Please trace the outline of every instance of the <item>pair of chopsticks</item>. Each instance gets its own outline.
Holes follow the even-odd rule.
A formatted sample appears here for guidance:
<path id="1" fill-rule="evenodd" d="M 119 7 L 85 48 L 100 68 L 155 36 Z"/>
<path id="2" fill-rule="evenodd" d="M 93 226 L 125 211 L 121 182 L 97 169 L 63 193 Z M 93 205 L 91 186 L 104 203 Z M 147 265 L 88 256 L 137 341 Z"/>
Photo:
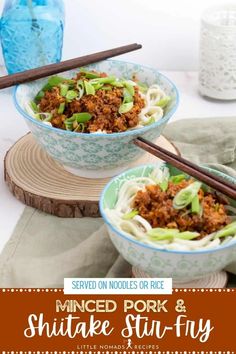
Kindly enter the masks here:
<path id="1" fill-rule="evenodd" d="M 180 156 L 178 156 L 152 143 L 145 139 L 140 137 L 133 140 L 134 144 L 146 151 L 163 160 L 167 162 L 191 176 L 205 183 L 209 186 L 218 191 L 221 192 L 231 198 L 236 199 L 236 186 L 229 182 L 219 177 L 214 175 L 208 171 L 189 161 Z"/>
<path id="2" fill-rule="evenodd" d="M 0 78 L 0 89 L 1 89 L 28 82 L 69 70 L 77 68 L 104 60 L 110 58 L 126 53 L 142 48 L 141 44 L 132 44 L 104 51 L 57 63 L 51 64 L 45 66 L 6 76 Z M 232 184 L 212 174 L 189 161 L 166 150 L 142 138 L 137 138 L 132 142 L 141 148 L 159 158 L 169 163 L 190 175 L 205 183 L 211 187 L 221 192 L 231 198 L 236 199 L 236 187 Z"/>

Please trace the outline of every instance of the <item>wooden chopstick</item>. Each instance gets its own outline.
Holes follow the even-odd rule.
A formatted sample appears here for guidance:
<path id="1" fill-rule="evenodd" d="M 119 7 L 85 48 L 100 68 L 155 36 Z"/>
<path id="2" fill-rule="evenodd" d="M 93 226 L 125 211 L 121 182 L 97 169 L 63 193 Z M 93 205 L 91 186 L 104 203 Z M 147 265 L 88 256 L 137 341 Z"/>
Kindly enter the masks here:
<path id="1" fill-rule="evenodd" d="M 209 186 L 218 191 L 221 192 L 231 198 L 236 199 L 236 186 L 229 182 L 219 177 L 214 175 L 208 171 L 207 171 L 195 164 L 160 147 L 149 141 L 140 137 L 133 140 L 134 144 L 138 146 L 144 150 L 165 161 L 193 177 L 205 183 Z"/>
<path id="2" fill-rule="evenodd" d="M 54 75 L 58 73 L 73 69 L 83 66 L 101 61 L 110 58 L 133 51 L 142 48 L 142 45 L 135 43 L 132 44 L 115 48 L 108 50 L 76 58 L 68 60 L 53 64 L 51 64 L 37 68 L 5 76 L 0 78 L 0 89 L 10 87 L 19 84 L 39 79 L 47 76 Z"/>

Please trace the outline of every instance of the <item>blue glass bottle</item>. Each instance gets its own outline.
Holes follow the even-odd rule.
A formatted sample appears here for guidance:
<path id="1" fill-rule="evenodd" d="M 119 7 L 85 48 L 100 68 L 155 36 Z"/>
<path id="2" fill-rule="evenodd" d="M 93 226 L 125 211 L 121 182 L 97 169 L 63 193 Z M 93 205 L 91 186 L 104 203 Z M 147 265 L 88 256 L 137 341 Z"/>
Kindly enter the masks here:
<path id="1" fill-rule="evenodd" d="M 0 32 L 3 55 L 6 67 L 9 74 L 14 73 L 60 61 L 62 52 L 64 25 L 64 5 L 63 0 L 5 0 L 5 4 L 2 15 L 1 21 Z"/>

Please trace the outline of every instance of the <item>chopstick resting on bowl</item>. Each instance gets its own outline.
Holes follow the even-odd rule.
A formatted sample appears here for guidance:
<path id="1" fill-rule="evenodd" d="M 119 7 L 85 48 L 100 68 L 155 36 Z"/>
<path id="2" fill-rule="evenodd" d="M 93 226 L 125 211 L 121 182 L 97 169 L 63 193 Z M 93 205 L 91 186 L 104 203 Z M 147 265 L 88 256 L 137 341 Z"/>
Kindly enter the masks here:
<path id="1" fill-rule="evenodd" d="M 69 70 L 77 68 L 104 60 L 110 58 L 133 51 L 142 48 L 142 45 L 135 43 L 129 45 L 123 46 L 100 52 L 60 62 L 21 72 L 1 77 L 0 78 L 0 89 L 5 88 L 46 77 L 52 75 Z"/>
<path id="2" fill-rule="evenodd" d="M 236 186 L 229 182 L 224 180 L 221 178 L 211 174 L 211 173 L 195 164 L 162 148 L 147 140 L 139 137 L 134 140 L 134 144 L 146 151 L 163 160 L 171 164 L 175 167 L 203 182 L 214 189 L 236 200 Z"/>

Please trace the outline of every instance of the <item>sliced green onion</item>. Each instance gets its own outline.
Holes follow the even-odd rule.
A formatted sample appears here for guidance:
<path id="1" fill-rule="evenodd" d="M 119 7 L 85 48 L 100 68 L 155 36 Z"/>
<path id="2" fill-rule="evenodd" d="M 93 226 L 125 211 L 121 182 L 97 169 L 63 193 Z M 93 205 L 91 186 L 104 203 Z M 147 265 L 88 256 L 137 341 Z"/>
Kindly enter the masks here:
<path id="1" fill-rule="evenodd" d="M 132 211 L 123 215 L 122 219 L 127 220 L 133 219 L 134 217 L 135 216 L 139 214 L 138 210 L 132 210 Z"/>
<path id="2" fill-rule="evenodd" d="M 222 229 L 217 232 L 214 238 L 219 238 L 223 237 L 232 236 L 236 235 L 236 222 L 233 222 L 229 224 Z"/>
<path id="3" fill-rule="evenodd" d="M 36 114 L 35 115 L 36 119 L 39 120 L 44 121 L 42 122 L 47 122 L 51 121 L 52 117 L 52 114 L 47 112 L 41 112 Z"/>
<path id="4" fill-rule="evenodd" d="M 65 122 L 72 123 L 76 120 L 76 117 L 74 113 L 73 115 L 65 120 Z"/>
<path id="5" fill-rule="evenodd" d="M 46 122 L 50 122 L 52 118 L 52 114 L 51 113 L 47 113 L 47 117 L 42 121 Z"/>
<path id="6" fill-rule="evenodd" d="M 162 108 L 165 108 L 167 106 L 171 99 L 169 96 L 167 96 L 163 98 L 156 103 L 156 105 Z"/>
<path id="7" fill-rule="evenodd" d="M 107 91 L 111 91 L 113 89 L 109 86 L 103 86 L 99 89 Z"/>
<path id="8" fill-rule="evenodd" d="M 92 86 L 94 87 L 95 91 L 96 91 L 102 88 L 104 84 L 96 83 L 98 84 L 93 84 Z"/>
<path id="9" fill-rule="evenodd" d="M 167 191 L 168 187 L 168 180 L 165 180 L 159 184 L 160 187 L 163 192 Z"/>
<path id="10" fill-rule="evenodd" d="M 133 97 L 135 93 L 134 86 L 127 81 L 125 81 L 124 84 L 126 88 L 126 89 L 129 93 L 129 94 L 133 99 Z"/>
<path id="11" fill-rule="evenodd" d="M 124 87 L 123 81 L 114 81 L 109 84 L 112 85 L 112 86 L 121 88 Z"/>
<path id="12" fill-rule="evenodd" d="M 233 222 L 225 226 L 225 229 L 233 227 L 236 227 L 236 221 Z"/>
<path id="13" fill-rule="evenodd" d="M 74 113 L 71 117 L 66 120 L 66 122 L 72 122 L 76 121 L 78 123 L 84 123 L 88 121 L 92 118 L 92 115 L 90 113 L 84 112 L 82 113 Z"/>
<path id="14" fill-rule="evenodd" d="M 48 85 L 52 86 L 50 87 L 56 86 L 63 82 L 67 81 L 67 79 L 63 77 L 57 76 L 53 76 L 49 78 L 48 81 Z"/>
<path id="15" fill-rule="evenodd" d="M 84 94 L 84 82 L 82 80 L 78 80 L 76 84 L 76 88 L 77 88 L 79 92 L 78 99 L 81 99 Z"/>
<path id="16" fill-rule="evenodd" d="M 93 95 L 95 94 L 95 90 L 93 86 L 90 82 L 86 81 L 84 81 L 84 85 L 85 89 L 87 95 Z"/>
<path id="17" fill-rule="evenodd" d="M 83 123 L 79 123 L 77 127 L 74 131 L 78 131 L 78 130 L 82 132 L 83 133 L 85 128 L 85 124 Z"/>
<path id="18" fill-rule="evenodd" d="M 186 176 L 184 174 L 181 174 L 173 176 L 170 177 L 170 181 L 174 183 L 175 184 L 177 184 L 186 179 Z"/>
<path id="19" fill-rule="evenodd" d="M 147 235 L 151 237 L 154 240 L 171 240 L 180 232 L 178 231 L 180 230 L 176 229 L 153 228 L 147 232 Z"/>
<path id="20" fill-rule="evenodd" d="M 180 239 L 187 240 L 191 240 L 198 237 L 200 234 L 198 232 L 194 232 L 186 231 L 185 232 L 181 232 L 177 234 L 176 235 L 175 237 Z"/>
<path id="21" fill-rule="evenodd" d="M 63 103 L 60 103 L 58 110 L 58 114 L 63 114 L 63 113 L 65 109 L 65 102 L 61 102 Z"/>
<path id="22" fill-rule="evenodd" d="M 53 76 L 49 78 L 47 84 L 44 85 L 42 89 L 43 92 L 44 90 L 44 92 L 51 89 L 56 86 L 57 86 L 62 83 L 68 81 L 67 79 L 59 76 Z"/>
<path id="23" fill-rule="evenodd" d="M 72 131 L 73 129 L 73 122 L 68 122 L 68 120 L 65 120 L 64 125 L 65 123 L 66 130 L 68 130 Z"/>
<path id="24" fill-rule="evenodd" d="M 99 78 L 100 76 L 98 73 L 85 70 L 86 69 L 81 68 L 80 70 L 81 71 L 79 72 L 84 74 L 86 78 L 91 79 Z"/>
<path id="25" fill-rule="evenodd" d="M 194 213 L 199 214 L 201 210 L 201 208 L 198 195 L 197 195 L 192 199 L 191 206 L 191 212 Z"/>
<path id="26" fill-rule="evenodd" d="M 133 107 L 133 102 L 130 102 L 126 103 L 122 103 L 120 107 L 119 106 L 119 111 L 117 111 L 121 114 L 129 112 Z"/>
<path id="27" fill-rule="evenodd" d="M 175 196 L 173 200 L 173 207 L 176 209 L 181 209 L 185 207 L 189 204 L 191 203 L 194 198 L 198 193 L 201 187 L 201 183 L 197 181 L 190 184 L 190 185 L 185 188 L 180 190 Z"/>
<path id="28" fill-rule="evenodd" d="M 68 90 L 67 95 L 66 93 L 66 97 L 67 101 L 71 101 L 76 98 L 78 97 L 78 93 L 76 91 L 72 90 Z"/>
<path id="29" fill-rule="evenodd" d="M 114 76 L 107 76 L 109 77 L 99 78 L 98 78 L 90 80 L 90 83 L 93 85 L 95 85 L 99 83 L 100 84 L 106 84 L 106 83 L 110 84 L 116 81 L 116 77 Z"/>
<path id="30" fill-rule="evenodd" d="M 133 102 L 133 95 L 132 95 L 127 87 L 124 87 L 123 92 L 123 103 L 126 103 Z"/>
<path id="31" fill-rule="evenodd" d="M 42 90 L 38 92 L 34 100 L 37 102 L 41 101 L 41 100 L 44 96 L 45 94 L 43 90 Z"/>
<path id="32" fill-rule="evenodd" d="M 152 124 L 156 122 L 156 121 L 154 117 L 150 117 L 150 118 L 147 122 L 143 123 L 144 126 Z"/>
<path id="33" fill-rule="evenodd" d="M 148 86 L 145 84 L 141 82 L 138 82 L 137 84 L 139 88 L 140 91 L 145 94 L 148 90 Z"/>
<path id="34" fill-rule="evenodd" d="M 34 113 L 38 113 L 39 111 L 39 109 L 37 105 L 34 101 L 31 101 L 30 104 L 30 106 Z"/>
<path id="35" fill-rule="evenodd" d="M 60 84 L 60 95 L 64 97 L 66 97 L 67 93 L 69 89 L 69 86 L 66 84 Z"/>

